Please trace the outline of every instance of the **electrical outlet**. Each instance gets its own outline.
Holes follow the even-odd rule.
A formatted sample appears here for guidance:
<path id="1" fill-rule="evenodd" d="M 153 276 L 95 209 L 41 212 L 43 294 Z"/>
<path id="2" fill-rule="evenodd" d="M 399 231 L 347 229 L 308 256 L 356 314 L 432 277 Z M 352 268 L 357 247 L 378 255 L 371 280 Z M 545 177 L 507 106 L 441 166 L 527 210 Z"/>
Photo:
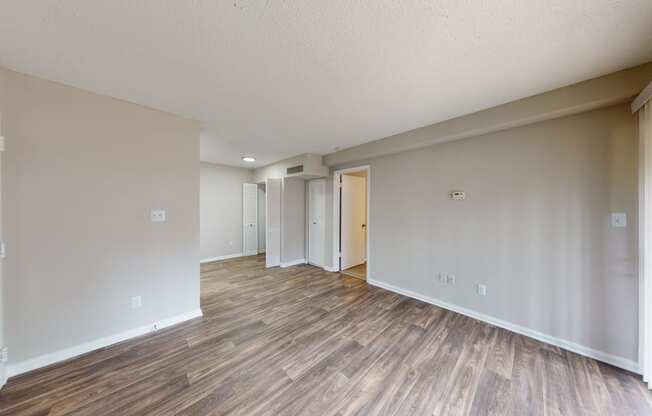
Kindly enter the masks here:
<path id="1" fill-rule="evenodd" d="M 481 296 L 486 296 L 487 289 L 485 284 L 478 284 L 477 287 L 477 294 Z"/>
<path id="2" fill-rule="evenodd" d="M 3 347 L 0 351 L 0 362 L 5 363 L 8 361 L 9 356 L 9 352 L 8 347 Z"/>
<path id="3" fill-rule="evenodd" d="M 142 307 L 143 302 L 142 301 L 142 296 L 135 296 L 131 298 L 131 305 L 132 309 L 137 309 L 141 307 Z"/>
<path id="4" fill-rule="evenodd" d="M 151 210 L 150 216 L 151 222 L 165 222 L 166 220 L 166 211 L 161 209 L 153 209 L 155 210 Z"/>
<path id="5" fill-rule="evenodd" d="M 447 284 L 451 285 L 455 285 L 456 280 L 456 276 L 453 274 L 448 274 L 446 279 L 447 283 Z"/>
<path id="6" fill-rule="evenodd" d="M 441 272 L 439 272 L 437 276 L 438 281 L 441 283 L 446 284 L 446 277 L 445 273 Z"/>

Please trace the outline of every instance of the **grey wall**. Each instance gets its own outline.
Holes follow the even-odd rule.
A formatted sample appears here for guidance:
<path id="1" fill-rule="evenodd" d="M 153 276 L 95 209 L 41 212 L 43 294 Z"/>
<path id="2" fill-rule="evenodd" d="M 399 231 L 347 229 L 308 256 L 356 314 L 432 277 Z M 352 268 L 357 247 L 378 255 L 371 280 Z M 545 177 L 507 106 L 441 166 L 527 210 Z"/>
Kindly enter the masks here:
<path id="1" fill-rule="evenodd" d="M 370 275 L 373 279 L 463 307 L 581 345 L 636 361 L 638 340 L 637 225 L 637 144 L 634 119 L 626 104 L 463 140 L 451 142 L 347 165 L 371 164 L 370 251 Z M 610 212 L 627 212 L 628 228 L 610 228 Z M 453 286 L 438 283 L 436 276 L 439 271 L 457 274 L 457 283 Z M 466 201 L 453 201 L 448 198 L 449 190 L 466 190 Z M 478 282 L 488 285 L 487 297 L 475 295 Z M 333 206 L 331 194 L 327 205 Z"/>
<path id="2" fill-rule="evenodd" d="M 200 235 L 201 259 L 205 260 L 224 256 L 241 254 L 243 250 L 243 230 L 242 225 L 243 205 L 242 184 L 253 182 L 253 172 L 249 169 L 220 165 L 203 162 L 200 165 L 200 218 L 201 230 Z"/>
<path id="3" fill-rule="evenodd" d="M 199 129 L 197 123 L 168 114 L 73 88 L 0 69 L 0 78 L 4 78 L 7 108 L 3 114 L 3 133 L 7 139 L 2 178 L 4 190 L 2 220 L 9 254 L 4 262 L 5 289 L 6 339 L 12 364 L 192 312 L 199 309 Z M 149 214 L 152 208 L 167 209 L 167 223 L 150 223 Z M 131 310 L 131 298 L 134 294 L 143 296 L 143 307 Z"/>
<path id="4" fill-rule="evenodd" d="M 288 263 L 305 259 L 305 181 L 302 179 L 290 178 L 284 178 L 282 184 L 281 219 L 282 226 L 281 231 L 281 263 Z"/>

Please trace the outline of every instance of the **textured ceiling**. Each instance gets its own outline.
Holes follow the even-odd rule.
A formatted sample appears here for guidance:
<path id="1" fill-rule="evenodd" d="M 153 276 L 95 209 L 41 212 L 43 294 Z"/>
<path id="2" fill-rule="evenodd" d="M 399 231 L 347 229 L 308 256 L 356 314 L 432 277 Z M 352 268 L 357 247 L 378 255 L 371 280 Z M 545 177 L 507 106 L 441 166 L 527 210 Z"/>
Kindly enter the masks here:
<path id="1" fill-rule="evenodd" d="M 240 155 L 256 155 L 258 166 L 301 153 L 331 153 L 335 147 L 344 148 L 504 103 L 652 60 L 652 0 L 366 0 L 296 0 L 4 0 L 0 2 L 0 65 L 5 67 L 203 121 L 202 160 L 241 166 Z"/>

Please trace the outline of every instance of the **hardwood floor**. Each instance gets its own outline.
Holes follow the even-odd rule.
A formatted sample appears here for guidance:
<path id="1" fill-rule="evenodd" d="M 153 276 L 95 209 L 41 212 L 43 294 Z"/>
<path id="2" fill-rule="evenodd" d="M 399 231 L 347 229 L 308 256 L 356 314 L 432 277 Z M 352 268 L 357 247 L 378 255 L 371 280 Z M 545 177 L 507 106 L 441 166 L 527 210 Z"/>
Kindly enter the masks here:
<path id="1" fill-rule="evenodd" d="M 365 263 L 352 267 L 348 269 L 342 270 L 341 273 L 355 277 L 359 278 L 360 279 L 366 280 L 366 261 Z"/>
<path id="2" fill-rule="evenodd" d="M 370 286 L 360 280 L 306 266 L 265 270 L 263 256 L 257 256 L 202 265 L 202 305 L 204 318 L 11 379 L 0 394 L 0 415 L 479 415 L 637 415 L 652 414 L 652 395 L 636 375 L 457 314 Z"/>

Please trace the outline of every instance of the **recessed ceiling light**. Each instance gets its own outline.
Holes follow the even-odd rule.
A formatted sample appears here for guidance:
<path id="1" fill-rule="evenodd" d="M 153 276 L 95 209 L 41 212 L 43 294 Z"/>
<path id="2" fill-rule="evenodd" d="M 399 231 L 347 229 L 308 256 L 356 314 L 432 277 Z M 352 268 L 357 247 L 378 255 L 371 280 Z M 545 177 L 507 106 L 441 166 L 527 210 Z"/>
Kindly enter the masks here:
<path id="1" fill-rule="evenodd" d="M 249 156 L 245 156 L 241 158 L 244 162 L 254 162 L 257 160 L 253 157 Z"/>

